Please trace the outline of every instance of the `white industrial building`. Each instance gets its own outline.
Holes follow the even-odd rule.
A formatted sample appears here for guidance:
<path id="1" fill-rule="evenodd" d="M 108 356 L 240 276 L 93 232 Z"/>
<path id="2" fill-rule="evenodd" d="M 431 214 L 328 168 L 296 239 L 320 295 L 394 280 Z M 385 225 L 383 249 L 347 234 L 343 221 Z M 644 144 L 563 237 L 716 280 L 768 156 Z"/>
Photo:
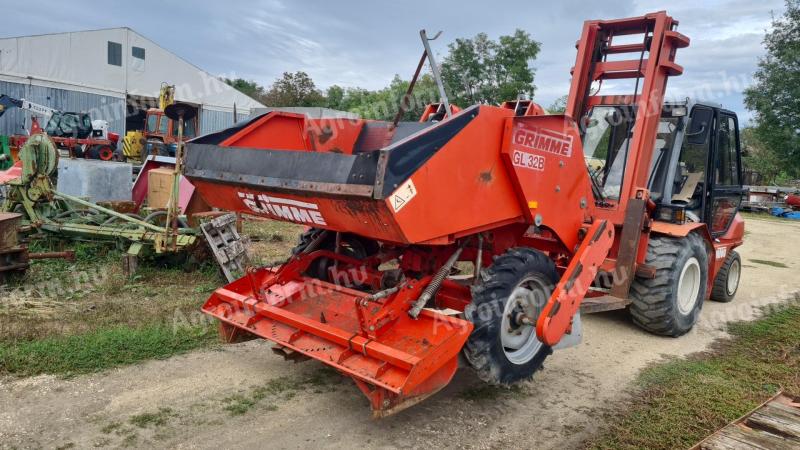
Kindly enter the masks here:
<path id="1" fill-rule="evenodd" d="M 208 133 L 234 124 L 234 109 L 238 120 L 248 117 L 255 108 L 264 108 L 260 103 L 232 88 L 216 77 L 202 70 L 129 28 L 108 29 L 8 38 L 0 38 L 0 93 L 16 98 L 22 98 L 63 111 L 88 112 L 95 119 L 108 120 L 110 131 L 122 134 L 127 130 L 142 129 L 145 109 L 156 106 L 160 88 L 163 82 L 176 86 L 176 99 L 199 106 L 201 133 Z M 0 134 L 19 134 L 26 125 L 26 114 L 18 110 L 10 110 L 0 118 Z"/>

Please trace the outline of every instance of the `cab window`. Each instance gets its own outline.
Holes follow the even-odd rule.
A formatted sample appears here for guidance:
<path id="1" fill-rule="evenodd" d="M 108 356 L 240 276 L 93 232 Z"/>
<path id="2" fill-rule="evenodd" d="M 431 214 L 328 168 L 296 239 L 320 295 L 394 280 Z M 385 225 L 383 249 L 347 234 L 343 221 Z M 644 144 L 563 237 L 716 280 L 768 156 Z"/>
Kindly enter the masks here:
<path id="1" fill-rule="evenodd" d="M 168 127 L 170 120 L 165 116 L 161 116 L 160 118 L 160 122 L 159 133 L 163 135 L 167 135 L 168 133 Z"/>
<path id="2" fill-rule="evenodd" d="M 148 115 L 147 120 L 147 131 L 151 133 L 155 133 L 158 127 L 158 118 L 159 116 L 155 114 L 151 114 L 153 115 Z"/>
<path id="3" fill-rule="evenodd" d="M 691 212 L 698 218 L 702 217 L 703 196 L 705 191 L 705 183 L 707 170 L 706 166 L 709 157 L 710 131 L 713 126 L 713 110 L 705 107 L 695 107 L 692 111 L 682 147 L 678 166 L 675 172 L 672 201 L 673 203 L 686 205 L 687 210 Z"/>
<path id="4" fill-rule="evenodd" d="M 720 119 L 718 150 L 715 165 L 715 181 L 716 185 L 725 186 L 735 186 L 740 185 L 737 156 L 736 125 L 735 119 L 731 116 L 723 115 Z"/>
<path id="5" fill-rule="evenodd" d="M 593 183 L 602 198 L 615 200 L 619 199 L 625 171 L 625 167 L 629 149 L 630 134 L 635 118 L 632 108 L 617 106 L 599 106 L 592 109 L 588 119 L 583 141 L 584 156 Z"/>
<path id="6" fill-rule="evenodd" d="M 196 136 L 195 124 L 194 120 L 189 120 L 184 123 L 184 138 L 192 138 Z M 178 127 L 174 126 L 172 131 L 172 135 L 177 138 L 178 134 Z"/>
<path id="7" fill-rule="evenodd" d="M 196 122 L 193 120 L 191 120 L 186 123 L 184 133 L 187 138 L 191 138 L 195 137 L 197 132 L 196 127 Z"/>

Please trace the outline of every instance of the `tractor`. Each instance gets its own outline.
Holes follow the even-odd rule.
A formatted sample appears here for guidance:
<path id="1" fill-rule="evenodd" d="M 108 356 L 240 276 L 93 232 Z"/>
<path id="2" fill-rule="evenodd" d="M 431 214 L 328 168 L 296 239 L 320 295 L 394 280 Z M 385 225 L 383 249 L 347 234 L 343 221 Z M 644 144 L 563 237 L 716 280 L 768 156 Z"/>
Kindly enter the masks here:
<path id="1" fill-rule="evenodd" d="M 209 204 L 221 209 L 304 225 L 307 230 L 286 262 L 271 267 L 251 267 L 244 277 L 214 291 L 201 310 L 219 320 L 221 337 L 230 342 L 259 337 L 273 342 L 275 351 L 292 360 L 315 359 L 350 377 L 367 397 L 375 417 L 383 417 L 420 402 L 448 384 L 462 361 L 488 384 L 507 385 L 530 379 L 554 351 L 580 342 L 582 314 L 628 308 L 633 322 L 650 333 L 678 337 L 692 330 L 706 300 L 731 301 L 736 294 L 742 266 L 736 248 L 743 243 L 744 223 L 738 212 L 742 191 L 739 128 L 736 114 L 717 105 L 692 101 L 664 102 L 668 78 L 684 71 L 675 61 L 678 50 L 689 46 L 689 38 L 677 32 L 678 22 L 663 11 L 626 19 L 586 21 L 580 37 L 565 114 L 550 115 L 527 99 L 496 106 L 481 104 L 459 109 L 445 101 L 429 107 L 420 122 L 320 119 L 282 112 L 270 112 L 228 129 L 196 138 L 187 144 L 185 174 Z M 628 91 L 607 92 L 623 85 Z"/>
<path id="2" fill-rule="evenodd" d="M 140 131 L 129 131 L 123 139 L 122 154 L 125 160 L 143 161 L 150 155 L 175 157 L 178 139 L 178 127 L 176 122 L 165 115 L 165 108 L 175 103 L 175 87 L 166 83 L 162 83 L 159 95 L 159 108 L 148 108 L 145 115 L 145 129 Z M 192 106 L 194 113 L 192 119 L 186 121 L 183 132 L 185 138 L 190 139 L 195 137 L 199 130 L 199 122 L 198 107 Z"/>

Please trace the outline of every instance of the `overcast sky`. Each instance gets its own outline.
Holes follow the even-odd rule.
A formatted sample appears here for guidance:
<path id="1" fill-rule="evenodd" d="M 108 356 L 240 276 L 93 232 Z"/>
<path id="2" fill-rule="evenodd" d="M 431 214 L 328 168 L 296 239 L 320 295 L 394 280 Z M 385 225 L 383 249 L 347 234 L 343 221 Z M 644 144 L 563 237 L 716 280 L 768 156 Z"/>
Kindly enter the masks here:
<path id="1" fill-rule="evenodd" d="M 321 89 L 333 84 L 374 89 L 387 85 L 395 73 L 409 79 L 421 52 L 418 30 L 445 31 L 433 45 L 436 53 L 446 53 L 446 44 L 458 37 L 470 37 L 485 31 L 492 39 L 521 27 L 543 46 L 536 62 L 537 101 L 545 106 L 569 90 L 569 70 L 575 59 L 574 43 L 580 36 L 582 20 L 625 17 L 665 9 L 680 22 L 679 31 L 692 39 L 690 47 L 679 51 L 677 62 L 685 67 L 685 74 L 670 81 L 670 95 L 700 97 L 718 102 L 738 112 L 745 121 L 751 116 L 743 106 L 741 90 L 749 84 L 759 58 L 764 52 L 762 43 L 764 32 L 769 28 L 773 11 L 777 16 L 783 12 L 783 0 L 613 0 L 598 2 L 571 0 L 549 1 L 476 1 L 472 0 L 383 2 L 374 0 L 342 1 L 303 1 L 277 0 L 239 1 L 183 0 L 179 2 L 142 0 L 125 2 L 42 0 L 35 2 L 0 1 L 5 15 L 2 37 L 127 26 L 213 74 L 252 79 L 267 86 L 284 71 L 306 70 Z"/>

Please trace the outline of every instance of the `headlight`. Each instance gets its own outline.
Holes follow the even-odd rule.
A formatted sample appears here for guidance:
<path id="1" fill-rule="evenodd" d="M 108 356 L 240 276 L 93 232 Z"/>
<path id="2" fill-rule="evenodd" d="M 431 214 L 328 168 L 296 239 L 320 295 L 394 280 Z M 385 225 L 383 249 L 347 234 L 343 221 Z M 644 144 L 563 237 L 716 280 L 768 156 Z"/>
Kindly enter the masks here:
<path id="1" fill-rule="evenodd" d="M 686 223 L 686 211 L 683 206 L 669 205 L 660 205 L 655 218 L 660 221 L 681 225 Z"/>

